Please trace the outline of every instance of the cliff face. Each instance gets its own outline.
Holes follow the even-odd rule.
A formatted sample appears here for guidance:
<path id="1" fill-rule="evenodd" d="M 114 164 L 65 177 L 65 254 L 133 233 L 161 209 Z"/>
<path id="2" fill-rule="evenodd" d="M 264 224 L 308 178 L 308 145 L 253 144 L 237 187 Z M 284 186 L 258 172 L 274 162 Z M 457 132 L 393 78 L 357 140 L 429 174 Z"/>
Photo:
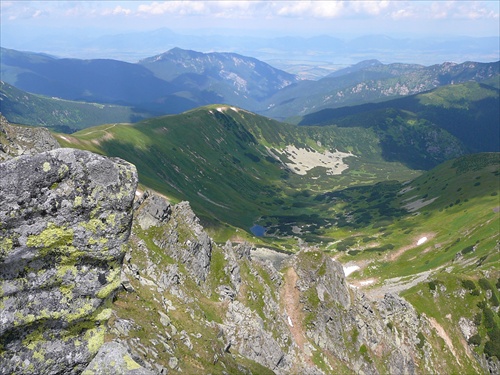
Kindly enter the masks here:
<path id="1" fill-rule="evenodd" d="M 447 369 L 439 362 L 439 353 L 431 343 L 439 342 L 425 317 L 419 316 L 409 303 L 395 295 L 388 295 L 379 302 L 371 301 L 346 283 L 342 266 L 321 252 L 303 249 L 295 255 L 284 256 L 278 269 L 271 261 L 272 257 L 258 256 L 249 244 L 216 244 L 206 234 L 186 202 L 172 205 L 159 196 L 146 194 L 138 201 L 130 242 L 130 251 L 125 258 L 122 281 L 127 291 L 119 294 L 115 302 L 110 332 L 112 338 L 127 347 L 133 359 L 153 371 L 167 373 L 180 371 L 192 374 L 216 373 L 293 374 L 346 374 L 353 373 L 376 374 L 400 374 L 439 373 Z"/>
<path id="2" fill-rule="evenodd" d="M 111 299 L 120 282 L 121 264 L 132 218 L 132 205 L 137 183 L 137 174 L 134 166 L 121 160 L 113 160 L 83 151 L 68 149 L 57 149 L 29 156 L 21 156 L 0 164 L 0 349 L 1 373 L 30 374 L 34 372 L 50 374 L 81 372 L 97 352 L 104 340 L 105 324 L 111 313 Z"/>

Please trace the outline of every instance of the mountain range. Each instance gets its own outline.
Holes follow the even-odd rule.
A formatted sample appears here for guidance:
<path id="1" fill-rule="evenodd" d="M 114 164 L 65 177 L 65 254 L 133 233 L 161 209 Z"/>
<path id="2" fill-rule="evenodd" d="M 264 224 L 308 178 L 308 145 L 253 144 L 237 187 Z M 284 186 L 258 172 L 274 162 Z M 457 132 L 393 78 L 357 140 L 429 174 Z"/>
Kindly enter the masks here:
<path id="1" fill-rule="evenodd" d="M 64 99 L 128 106 L 136 112 L 146 112 L 157 115 L 182 112 L 199 106 L 216 103 L 225 103 L 281 120 L 294 116 L 300 116 L 323 109 L 390 99 L 426 91 L 443 85 L 460 83 L 472 80 L 480 82 L 498 77 L 500 63 L 482 63 L 468 62 L 460 64 L 446 63 L 427 67 L 413 64 L 384 64 L 374 61 L 363 62 L 317 81 L 304 80 L 253 58 L 227 53 L 210 53 L 206 54 L 174 48 L 166 53 L 142 60 L 135 64 L 112 60 L 94 60 L 60 59 L 41 54 L 22 52 L 1 48 L 1 69 L 3 81 L 26 92 Z"/>
<path id="2" fill-rule="evenodd" d="M 215 232 L 213 225 L 204 228 L 186 201 L 174 205 L 160 195 L 136 188 L 136 168 L 128 162 L 69 148 L 60 148 L 45 129 L 15 127 L 0 118 L 0 139 L 7 161 L 0 163 L 1 210 L 0 275 L 3 325 L 0 333 L 2 369 L 21 374 L 31 374 L 35 367 L 41 372 L 86 373 L 160 374 L 165 372 L 259 374 L 347 374 L 363 372 L 377 374 L 408 372 L 417 374 L 466 373 L 495 373 L 499 367 L 499 302 L 498 201 L 499 153 L 479 153 L 450 160 L 408 182 L 390 181 L 332 189 L 331 180 L 318 195 L 303 189 L 292 178 L 286 185 L 298 214 L 294 218 L 273 212 L 262 220 L 271 234 L 257 246 L 241 241 L 255 239 L 229 227 Z M 144 151 L 163 133 L 175 134 L 174 125 L 150 120 L 151 134 L 134 125 L 108 125 L 77 136 L 59 134 L 58 139 L 84 148 L 99 147 L 113 155 L 113 148 L 104 144 L 130 130 L 136 137 L 135 152 Z M 247 117 L 254 130 L 261 129 L 268 141 L 279 142 L 280 137 L 246 111 L 215 107 L 198 109 L 187 123 L 176 122 L 179 129 L 208 115 L 238 137 L 218 138 L 222 148 L 211 151 L 221 157 L 233 138 L 245 146 L 257 142 L 242 122 L 235 123 L 237 115 Z M 277 162 L 300 173 L 306 166 L 292 163 L 299 149 L 287 146 L 287 152 L 270 149 Z M 180 163 L 163 157 L 153 146 L 149 151 L 157 156 L 156 173 L 174 176 Z M 193 142 L 184 149 L 201 167 L 206 143 L 203 139 L 198 149 Z M 233 180 L 242 189 L 258 167 Z M 322 178 L 306 171 L 304 182 Z M 258 156 L 248 153 L 248 159 L 259 165 Z M 342 169 L 338 158 L 329 170 Z M 310 198 L 319 206 L 311 211 Z M 165 168 L 172 161 L 174 172 Z M 271 160 L 260 169 L 270 169 Z"/>

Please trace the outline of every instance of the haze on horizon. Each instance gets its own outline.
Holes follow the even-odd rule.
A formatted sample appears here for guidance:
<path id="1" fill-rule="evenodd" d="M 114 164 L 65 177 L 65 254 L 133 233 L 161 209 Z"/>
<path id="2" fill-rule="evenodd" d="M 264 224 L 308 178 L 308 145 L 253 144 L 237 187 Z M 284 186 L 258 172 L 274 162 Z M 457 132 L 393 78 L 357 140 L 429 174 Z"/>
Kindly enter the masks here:
<path id="1" fill-rule="evenodd" d="M 142 34 L 149 39 L 153 30 L 207 38 L 216 35 L 228 38 L 229 42 L 214 47 L 205 42 L 206 48 L 200 52 L 214 51 L 223 52 L 252 53 L 248 37 L 271 38 L 290 36 L 305 38 L 319 36 L 326 36 L 348 40 L 368 35 L 384 35 L 394 39 L 413 38 L 426 38 L 493 37 L 498 39 L 500 32 L 499 20 L 500 2 L 496 1 L 266 1 L 259 0 L 253 1 L 35 1 L 1 0 L 1 32 L 0 43 L 2 47 L 48 53 L 63 57 L 96 58 L 110 57 L 133 61 L 165 51 L 173 46 L 166 44 L 140 51 L 133 45 L 127 45 L 123 35 Z M 499 51 L 495 49 L 489 55 L 477 57 L 477 61 L 498 60 Z M 253 57 L 270 60 L 281 58 L 265 54 L 262 49 L 260 56 L 256 53 Z M 122 34 L 123 46 L 112 43 L 117 40 L 109 37 Z M 464 54 L 463 60 L 474 59 L 474 54 Z M 194 48 L 192 44 L 176 45 L 181 48 Z M 450 56 L 449 60 L 460 59 L 460 50 L 456 56 Z M 318 56 L 318 59 L 328 60 L 332 56 Z M 236 39 L 246 37 L 245 45 Z M 380 58 L 375 56 L 359 56 L 359 58 Z M 120 54 L 119 48 L 130 52 Z M 95 40 L 101 40 L 100 44 L 93 45 Z M 103 42 L 107 37 L 109 41 L 107 45 Z M 314 53 L 307 58 L 315 58 Z"/>

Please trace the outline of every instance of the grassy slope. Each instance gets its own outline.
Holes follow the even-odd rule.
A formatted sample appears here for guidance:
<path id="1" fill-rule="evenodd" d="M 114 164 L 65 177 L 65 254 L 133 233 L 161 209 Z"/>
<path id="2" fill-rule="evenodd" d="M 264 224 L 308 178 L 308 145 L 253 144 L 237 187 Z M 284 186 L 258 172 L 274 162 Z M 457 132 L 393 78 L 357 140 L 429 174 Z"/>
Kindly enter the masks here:
<path id="1" fill-rule="evenodd" d="M 279 123 L 242 111 L 231 110 L 217 111 L 218 105 L 192 111 L 180 116 L 171 116 L 150 120 L 134 125 L 108 125 L 86 130 L 69 137 L 72 145 L 122 157 L 136 163 L 141 175 L 142 183 L 177 199 L 188 199 L 200 213 L 234 224 L 248 227 L 256 220 L 281 237 L 266 239 L 269 243 L 279 247 L 291 248 L 295 247 L 294 227 L 301 229 L 301 236 L 342 261 L 360 265 L 362 269 L 349 277 L 351 283 L 374 279 L 373 288 L 366 292 L 389 291 L 383 288 L 402 282 L 409 284 L 402 293 L 416 308 L 443 328 L 452 344 L 432 342 L 443 346 L 447 364 L 457 358 L 461 361 L 456 370 L 479 371 L 458 324 L 461 317 L 478 323 L 474 351 L 494 356 L 499 344 L 498 338 L 499 316 L 491 313 L 500 299 L 496 285 L 500 276 L 499 233 L 500 153 L 473 154 L 449 161 L 407 183 L 390 179 L 397 176 L 409 178 L 412 172 L 398 165 L 384 162 L 374 136 L 360 128 L 312 127 L 295 127 Z M 287 173 L 266 156 L 264 145 L 278 150 L 288 144 L 351 151 L 361 156 L 349 159 L 349 172 L 339 176 L 324 177 L 318 167 L 305 177 Z M 429 203 L 410 213 L 402 207 L 419 199 Z M 476 291 L 465 289 L 463 279 L 473 281 Z M 425 331 L 422 340 L 436 340 Z M 429 240 L 418 246 L 417 241 L 425 236 Z M 349 148 L 348 144 L 358 144 L 357 148 Z"/>
<path id="2" fill-rule="evenodd" d="M 72 101 L 32 94 L 18 89 L 6 83 L 0 82 L 0 96 L 2 99 L 0 103 L 0 112 L 11 122 L 34 126 L 42 126 L 50 128 L 57 131 L 68 132 L 68 133 L 105 123 L 118 122 L 135 122 L 145 118 L 149 115 L 147 114 L 138 112 L 129 107 L 114 105 Z"/>
<path id="3" fill-rule="evenodd" d="M 248 229 L 259 217 L 278 212 L 292 213 L 301 207 L 294 207 L 297 192 L 308 195 L 351 185 L 368 184 L 387 179 L 408 179 L 419 174 L 398 163 L 389 163 L 383 160 L 377 138 L 369 129 L 342 129 L 334 127 L 298 127 L 281 123 L 237 109 L 218 110 L 219 106 L 210 106 L 190 111 L 180 115 L 150 119 L 134 125 L 107 125 L 85 130 L 69 136 L 57 136 L 62 145 L 89 149 L 112 156 L 119 156 L 137 165 L 142 183 L 176 200 L 188 199 L 198 214 L 206 219 L 212 218 Z M 346 159 L 350 168 L 341 175 L 327 176 L 324 168 L 316 168 L 306 176 L 297 175 L 284 170 L 281 164 L 269 155 L 266 149 L 282 149 L 291 143 L 302 148 L 313 148 L 319 151 L 328 150 L 350 151 L 357 156 Z M 314 213 L 314 205 L 308 210 Z"/>
<path id="4" fill-rule="evenodd" d="M 338 238 L 343 237 L 341 241 L 331 245 L 330 249 L 341 249 L 345 252 L 337 259 L 362 266 L 361 270 L 352 275 L 351 279 L 361 281 L 374 280 L 374 288 L 368 292 L 376 295 L 390 291 L 390 286 L 405 282 L 412 287 L 402 292 L 403 296 L 415 306 L 419 312 L 435 320 L 449 336 L 457 357 L 467 371 L 475 372 L 472 357 L 458 324 L 461 317 L 477 323 L 477 345 L 471 346 L 476 353 L 488 352 L 489 356 L 500 355 L 500 316 L 491 312 L 498 306 L 500 269 L 499 234 L 500 153 L 470 155 L 447 162 L 406 185 L 403 193 L 393 197 L 394 208 L 419 199 L 434 201 L 411 214 L 396 215 L 392 220 L 376 221 L 365 227 L 356 229 L 347 224 L 343 230 L 330 230 L 329 236 Z M 472 281 L 476 286 L 467 290 L 463 280 Z M 357 206 L 368 205 L 367 198 L 356 201 Z M 417 241 L 424 236 L 429 240 L 418 246 Z M 451 351 L 450 346 L 443 343 L 445 350 Z M 492 285 L 489 292 L 487 285 Z"/>

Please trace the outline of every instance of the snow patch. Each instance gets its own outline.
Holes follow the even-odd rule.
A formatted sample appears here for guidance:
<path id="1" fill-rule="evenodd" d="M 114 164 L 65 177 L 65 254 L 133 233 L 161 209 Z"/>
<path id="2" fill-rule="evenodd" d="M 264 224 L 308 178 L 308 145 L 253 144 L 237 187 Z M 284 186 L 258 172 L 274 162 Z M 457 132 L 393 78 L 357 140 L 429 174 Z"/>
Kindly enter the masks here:
<path id="1" fill-rule="evenodd" d="M 420 238 L 417 242 L 417 246 L 418 246 L 424 243 L 428 240 L 428 238 L 424 236 L 425 237 Z"/>
<path id="2" fill-rule="evenodd" d="M 292 327 L 293 327 L 293 323 L 290 317 L 291 316 L 287 316 L 288 320 L 288 324 Z"/>
<path id="3" fill-rule="evenodd" d="M 351 266 L 343 267 L 345 276 L 346 277 L 356 271 L 360 269 L 360 267 L 356 265 Z"/>
<path id="4" fill-rule="evenodd" d="M 374 283 L 374 280 L 373 279 L 369 279 L 369 280 L 360 281 L 359 284 L 362 286 L 369 285 Z"/>

